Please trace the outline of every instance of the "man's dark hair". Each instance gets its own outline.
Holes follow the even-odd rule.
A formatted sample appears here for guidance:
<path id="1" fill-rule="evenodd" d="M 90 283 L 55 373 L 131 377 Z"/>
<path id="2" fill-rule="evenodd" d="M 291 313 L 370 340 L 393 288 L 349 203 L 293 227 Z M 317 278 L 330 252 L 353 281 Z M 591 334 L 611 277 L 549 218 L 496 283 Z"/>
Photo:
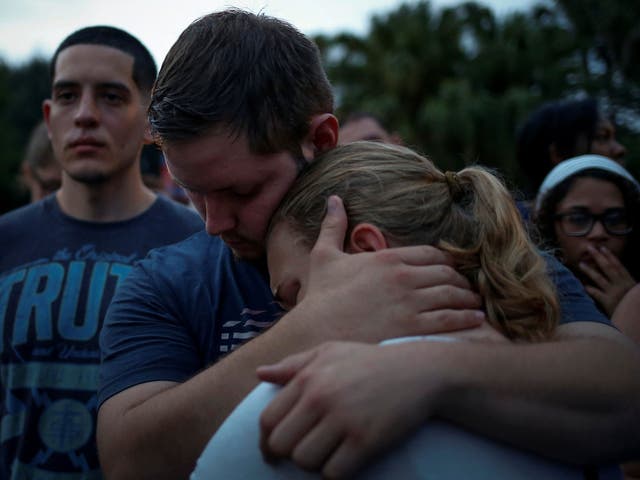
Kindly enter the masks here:
<path id="1" fill-rule="evenodd" d="M 227 131 L 233 135 L 246 135 L 252 152 L 262 154 L 284 151 L 299 151 L 299 145 L 307 134 L 312 115 L 333 112 L 333 96 L 330 84 L 322 67 L 317 47 L 311 40 L 285 21 L 261 14 L 254 14 L 236 8 L 210 14 L 195 21 L 182 33 L 167 55 L 162 65 L 152 96 L 149 114 L 153 133 L 159 143 L 187 141 L 212 130 Z"/>
<path id="2" fill-rule="evenodd" d="M 142 93 L 150 93 L 157 74 L 157 68 L 152 56 L 145 46 L 135 37 L 123 30 L 110 26 L 91 26 L 75 31 L 65 38 L 55 51 L 50 64 L 50 75 L 53 82 L 55 75 L 55 68 L 58 55 L 67 48 L 77 45 L 92 45 L 105 46 L 117 49 L 133 57 L 134 62 L 132 78 Z"/>
<path id="3" fill-rule="evenodd" d="M 26 147 L 23 159 L 23 163 L 27 165 L 32 169 L 45 168 L 52 164 L 56 164 L 56 161 L 48 135 L 47 127 L 44 121 L 40 121 L 32 130 Z"/>
<path id="4" fill-rule="evenodd" d="M 530 184 L 531 193 L 535 194 L 544 178 L 553 167 L 550 156 L 550 146 L 554 145 L 556 153 L 564 159 L 587 153 L 595 135 L 598 121 L 600 116 L 597 102 L 591 98 L 580 100 L 547 102 L 530 115 L 517 134 L 517 161 L 522 172 Z"/>

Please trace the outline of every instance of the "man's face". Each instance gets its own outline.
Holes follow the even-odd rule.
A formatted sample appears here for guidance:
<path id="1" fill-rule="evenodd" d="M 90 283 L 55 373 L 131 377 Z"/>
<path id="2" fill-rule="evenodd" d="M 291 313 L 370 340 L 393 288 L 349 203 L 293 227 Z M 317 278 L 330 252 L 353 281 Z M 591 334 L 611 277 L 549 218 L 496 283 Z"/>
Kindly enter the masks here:
<path id="1" fill-rule="evenodd" d="M 298 169 L 291 153 L 259 154 L 252 153 L 244 136 L 233 136 L 223 132 L 206 134 L 193 140 L 164 145 L 163 150 L 168 168 L 177 184 L 183 187 L 205 222 L 207 232 L 212 235 L 219 235 L 238 257 L 249 259 L 263 257 L 266 232 L 270 218 L 297 176 Z"/>
<path id="2" fill-rule="evenodd" d="M 621 164 L 625 164 L 623 158 L 626 153 L 626 148 L 616 140 L 615 129 L 612 123 L 608 119 L 601 117 L 598 122 L 594 138 L 590 147 L 590 153 L 602 155 L 610 158 Z"/>
<path id="3" fill-rule="evenodd" d="M 146 119 L 146 104 L 132 78 L 133 57 L 115 48 L 96 45 L 75 45 L 61 51 L 56 62 L 52 90 L 52 98 L 44 102 L 43 110 L 54 152 L 66 175 L 79 182 L 91 184 L 102 183 L 119 174 L 138 168 L 137 160 L 144 141 L 149 138 Z"/>
<path id="4" fill-rule="evenodd" d="M 339 144 L 346 144 L 358 141 L 376 141 L 384 143 L 397 143 L 396 139 L 391 136 L 374 118 L 364 117 L 359 119 L 350 121 L 339 129 Z"/>

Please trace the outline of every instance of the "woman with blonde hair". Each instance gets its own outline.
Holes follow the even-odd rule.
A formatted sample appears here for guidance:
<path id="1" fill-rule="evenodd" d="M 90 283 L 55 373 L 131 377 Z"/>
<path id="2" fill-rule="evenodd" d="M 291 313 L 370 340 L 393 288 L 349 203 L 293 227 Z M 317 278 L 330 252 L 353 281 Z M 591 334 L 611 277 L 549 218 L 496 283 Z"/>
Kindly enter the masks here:
<path id="1" fill-rule="evenodd" d="M 489 324 L 511 340 L 540 340 L 551 337 L 558 318 L 558 301 L 543 258 L 528 237 L 509 193 L 497 177 L 482 167 L 469 167 L 457 173 L 439 171 L 432 162 L 407 148 L 362 142 L 332 150 L 310 166 L 296 183 L 272 218 L 268 248 L 270 254 L 281 244 L 288 243 L 280 232 L 285 231 L 295 237 L 295 242 L 310 250 L 317 238 L 329 195 L 336 195 L 343 200 L 349 221 L 349 235 L 356 249 L 363 246 L 361 237 L 368 238 L 372 226 L 377 231 L 381 246 L 433 245 L 449 252 L 455 260 L 458 270 L 464 274 L 478 293 L 483 297 Z M 273 272 L 274 262 L 270 261 L 272 283 L 287 306 L 292 306 L 292 292 L 279 286 Z"/>
<path id="2" fill-rule="evenodd" d="M 522 343 L 544 341 L 552 338 L 561 318 L 561 308 L 547 263 L 557 264 L 553 259 L 543 257 L 530 240 L 508 191 L 492 173 L 481 167 L 470 167 L 456 173 L 439 171 L 432 162 L 407 148 L 371 142 L 357 142 L 336 148 L 322 155 L 304 170 L 272 218 L 267 244 L 267 251 L 272 291 L 285 310 L 291 309 L 305 296 L 310 252 L 318 236 L 329 199 L 337 195 L 344 203 L 349 222 L 344 251 L 352 254 L 405 245 L 434 245 L 450 254 L 459 270 L 484 300 L 487 324 L 477 329 L 443 335 L 392 339 L 381 346 L 408 341 L 458 342 L 462 341 Z M 581 469 L 531 454 L 464 430 L 439 420 L 429 420 L 428 425 L 378 459 L 356 478 L 375 479 L 396 478 L 411 479 L 432 478 L 533 478 L 577 479 L 583 476 Z M 198 461 L 192 480 L 208 478 L 318 478 L 318 474 L 305 472 L 288 462 L 268 463 L 263 460 L 258 447 L 260 413 L 278 391 L 278 387 L 262 382 L 235 410 L 212 438 Z M 319 467 L 326 458 L 320 457 L 304 466 L 311 469 Z M 575 314 L 581 306 L 562 304 Z M 259 375 L 269 381 L 268 368 Z M 564 288 L 561 280 L 557 288 Z"/>

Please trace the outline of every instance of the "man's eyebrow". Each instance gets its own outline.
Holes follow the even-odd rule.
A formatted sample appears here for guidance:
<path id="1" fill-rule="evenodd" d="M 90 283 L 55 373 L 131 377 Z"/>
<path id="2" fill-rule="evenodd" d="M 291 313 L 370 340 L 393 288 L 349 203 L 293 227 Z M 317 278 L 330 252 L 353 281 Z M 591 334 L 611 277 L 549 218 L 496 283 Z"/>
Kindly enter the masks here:
<path id="1" fill-rule="evenodd" d="M 130 93 L 130 88 L 125 84 L 121 82 L 113 81 L 108 82 L 100 82 L 95 85 L 99 89 L 116 89 L 126 93 Z M 53 83 L 53 90 L 80 86 L 80 82 L 75 81 L 71 80 L 59 80 Z"/>
<path id="2" fill-rule="evenodd" d="M 192 191 L 192 192 L 196 193 L 219 192 L 217 193 L 233 191 L 234 187 L 233 186 L 217 188 L 212 189 L 208 188 L 203 188 L 191 187 L 187 185 L 175 177 L 176 176 L 170 175 L 174 183 L 186 190 Z"/>
<path id="3" fill-rule="evenodd" d="M 113 82 L 100 82 L 96 84 L 97 88 L 106 89 L 115 89 L 127 92 L 130 92 L 130 88 L 125 84 L 121 82 L 111 81 Z"/>
<path id="4" fill-rule="evenodd" d="M 74 81 L 66 80 L 59 80 L 54 82 L 52 87 L 54 90 L 59 89 L 73 87 L 75 87 L 79 85 L 79 83 Z"/>

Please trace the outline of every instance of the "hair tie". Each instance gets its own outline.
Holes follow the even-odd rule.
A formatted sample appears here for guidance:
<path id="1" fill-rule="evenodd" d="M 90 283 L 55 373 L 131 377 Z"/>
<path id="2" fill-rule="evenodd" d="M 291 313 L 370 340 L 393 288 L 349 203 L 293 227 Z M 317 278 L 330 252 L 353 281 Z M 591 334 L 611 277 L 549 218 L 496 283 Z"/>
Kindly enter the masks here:
<path id="1" fill-rule="evenodd" d="M 445 175 L 445 181 L 448 187 L 453 201 L 455 202 L 459 200 L 464 194 L 464 190 L 460 181 L 458 174 L 455 172 L 450 171 L 446 171 L 444 175 Z"/>

